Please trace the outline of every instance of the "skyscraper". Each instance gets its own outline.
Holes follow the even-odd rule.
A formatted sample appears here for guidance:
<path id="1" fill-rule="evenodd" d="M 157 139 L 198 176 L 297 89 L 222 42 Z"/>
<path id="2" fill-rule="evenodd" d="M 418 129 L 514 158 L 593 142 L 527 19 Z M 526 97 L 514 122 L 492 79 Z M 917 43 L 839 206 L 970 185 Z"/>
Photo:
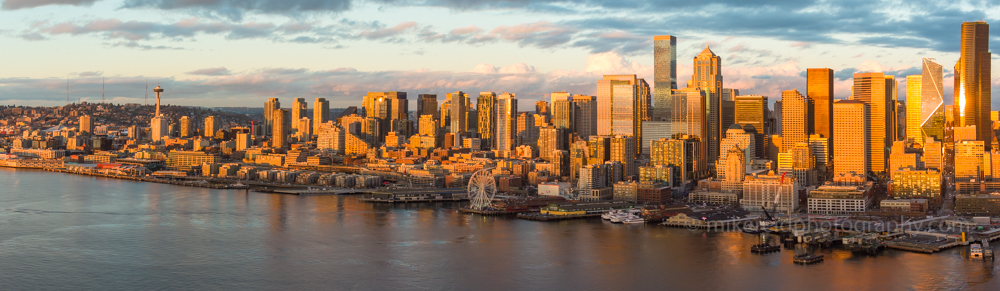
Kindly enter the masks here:
<path id="1" fill-rule="evenodd" d="M 204 119 L 204 131 L 203 136 L 208 137 L 213 137 L 216 131 L 219 129 L 214 116 L 209 116 Z"/>
<path id="2" fill-rule="evenodd" d="M 786 152 L 798 143 L 804 143 L 808 142 L 808 131 L 807 124 L 811 120 L 808 114 L 808 99 L 796 90 L 792 90 L 787 90 L 782 92 L 782 106 L 783 125 L 781 134 L 782 136 L 782 152 Z"/>
<path id="3" fill-rule="evenodd" d="M 885 78 L 885 95 L 887 100 L 886 111 L 886 118 L 887 123 L 886 128 L 887 144 L 886 148 L 891 148 L 893 142 L 903 137 L 899 133 L 899 114 L 898 110 L 900 106 L 898 102 L 897 89 L 897 84 L 894 76 L 886 75 Z"/>
<path id="4" fill-rule="evenodd" d="M 723 88 L 720 100 L 721 116 L 721 127 L 724 131 L 720 131 L 720 140 L 725 137 L 725 132 L 731 125 L 735 123 L 735 97 L 740 95 L 739 89 Z M 720 144 L 720 154 L 730 149 L 721 148 Z"/>
<path id="5" fill-rule="evenodd" d="M 469 99 L 468 94 L 461 91 L 446 94 L 451 101 L 450 115 L 451 117 L 450 132 L 456 135 L 456 142 L 460 142 L 460 136 L 468 131 L 468 123 Z M 462 147 L 459 143 L 456 147 Z"/>
<path id="6" fill-rule="evenodd" d="M 423 115 L 436 115 L 437 113 L 438 102 L 437 101 L 437 94 L 419 94 L 417 102 L 417 110 L 416 108 L 418 118 Z"/>
<path id="7" fill-rule="evenodd" d="M 187 116 L 182 116 L 179 121 L 180 125 L 180 129 L 179 136 L 182 137 L 190 137 L 194 134 L 192 134 L 193 130 L 191 118 Z"/>
<path id="8" fill-rule="evenodd" d="M 289 126 L 291 122 L 288 118 L 289 113 L 288 109 L 279 109 L 274 110 L 272 113 L 272 130 L 271 145 L 275 148 L 283 148 L 287 146 L 287 138 Z"/>
<path id="9" fill-rule="evenodd" d="M 549 103 L 543 100 L 540 100 L 535 102 L 535 114 L 544 115 L 550 115 L 549 108 Z"/>
<path id="10" fill-rule="evenodd" d="M 79 127 L 78 132 L 81 133 L 93 133 L 94 125 L 93 127 L 92 117 L 89 115 L 84 115 L 79 117 Z"/>
<path id="11" fill-rule="evenodd" d="M 605 75 L 603 79 L 597 82 L 597 135 L 633 135 L 637 140 L 641 140 L 642 121 L 646 116 L 647 109 L 642 107 L 648 106 L 649 92 L 649 86 L 644 80 L 633 75 Z M 641 150 L 637 148 L 633 153 L 637 153 Z"/>
<path id="12" fill-rule="evenodd" d="M 301 130 L 299 120 L 306 115 L 307 111 L 307 104 L 304 98 L 294 98 L 291 110 L 291 118 L 292 128 L 297 130 Z"/>
<path id="13" fill-rule="evenodd" d="M 684 134 L 697 137 L 700 141 L 697 146 L 705 147 L 696 151 L 702 154 L 707 153 L 707 143 L 704 142 L 705 138 L 709 133 L 707 118 L 707 97 L 708 93 L 702 89 L 691 87 L 675 90 L 672 99 L 673 104 L 672 109 L 671 129 L 673 134 Z M 707 159 L 707 155 L 702 157 Z"/>
<path id="14" fill-rule="evenodd" d="M 721 117 L 721 97 L 723 86 L 723 82 L 721 57 L 718 56 L 707 47 L 699 55 L 694 58 L 693 74 L 690 86 L 706 90 L 709 94 L 706 94 L 708 135 L 702 138 L 708 147 L 707 158 L 709 162 L 717 160 L 720 152 L 719 147 L 719 143 L 720 135 L 724 129 L 720 127 L 722 122 Z"/>
<path id="15" fill-rule="evenodd" d="M 920 114 L 922 102 L 921 98 L 922 88 L 922 75 L 910 75 L 906 77 L 906 128 L 905 137 L 907 140 L 911 140 L 917 143 L 923 143 L 923 138 L 922 129 L 920 125 L 921 114 Z M 892 165 L 893 169 L 898 166 Z"/>
<path id="16" fill-rule="evenodd" d="M 869 120 L 866 113 L 868 107 L 865 103 L 855 100 L 840 100 L 834 103 L 834 161 L 834 173 L 837 175 L 851 173 L 862 175 L 866 174 L 870 169 L 869 159 L 871 155 L 868 147 L 872 144 L 867 139 L 869 135 L 866 131 L 870 128 L 867 124 Z"/>
<path id="17" fill-rule="evenodd" d="M 610 142 L 610 161 L 615 161 L 620 162 L 623 166 L 623 175 L 617 180 L 629 180 L 628 177 L 636 176 L 638 171 L 635 161 L 636 153 L 636 140 L 634 136 L 629 136 L 619 135 L 612 138 Z"/>
<path id="18" fill-rule="evenodd" d="M 280 108 L 280 103 L 278 98 L 269 98 L 267 102 L 265 103 L 264 108 L 265 127 L 264 131 L 269 134 L 273 132 L 273 113 L 275 110 Z"/>
<path id="19" fill-rule="evenodd" d="M 565 92 L 555 92 L 550 95 L 552 101 L 551 104 L 552 122 L 555 127 L 564 129 L 567 132 L 573 132 L 575 120 L 575 107 L 573 101 L 573 99 L 569 93 Z"/>
<path id="20" fill-rule="evenodd" d="M 503 93 L 497 98 L 496 109 L 497 120 L 496 129 L 496 149 L 501 151 L 501 157 L 506 157 L 510 156 L 510 151 L 513 151 L 516 145 L 517 115 L 517 101 L 513 93 Z"/>
<path id="21" fill-rule="evenodd" d="M 734 123 L 742 125 L 746 131 L 747 126 L 752 126 L 756 137 L 754 147 L 755 156 L 752 158 L 767 158 L 766 146 L 767 142 L 766 138 L 769 134 L 768 129 L 770 128 L 769 121 L 768 97 L 759 95 L 745 95 L 736 97 L 734 103 Z"/>
<path id="22" fill-rule="evenodd" d="M 868 107 L 867 117 L 868 121 L 867 125 L 869 137 L 868 160 L 871 170 L 877 172 L 885 172 L 888 168 L 887 164 L 888 150 L 891 146 L 892 139 L 890 135 L 892 122 L 895 118 L 890 115 L 894 110 L 889 109 L 895 106 L 891 99 L 891 95 L 887 96 L 887 79 L 881 71 L 876 73 L 854 73 L 853 99 L 865 103 Z M 835 157 L 841 157 L 834 148 Z M 835 146 L 839 139 L 834 140 Z M 835 165 L 840 159 L 835 159 Z"/>
<path id="23" fill-rule="evenodd" d="M 928 58 L 923 58 L 920 97 L 921 102 L 919 106 L 919 125 L 923 137 L 932 137 L 939 141 L 944 141 L 944 129 L 946 121 L 943 99 L 943 69 L 941 65 Z M 926 139 L 921 138 L 920 143 Z"/>
<path id="24" fill-rule="evenodd" d="M 329 120 L 329 101 L 324 98 L 315 98 L 314 104 L 313 115 L 313 128 L 312 132 L 317 135 L 320 131 L 320 127 L 324 124 Z"/>
<path id="25" fill-rule="evenodd" d="M 977 140 L 984 142 L 986 151 L 991 151 L 992 139 L 993 135 L 991 129 L 990 115 L 991 107 L 991 54 L 989 50 L 989 25 L 981 20 L 976 22 L 963 22 L 961 29 L 961 47 L 960 58 L 954 68 L 955 108 L 954 117 L 955 123 L 953 127 L 976 126 Z"/>
<path id="26" fill-rule="evenodd" d="M 478 117 L 477 130 L 481 139 L 481 146 L 485 148 L 495 148 L 497 117 L 496 107 L 497 97 L 496 93 L 492 92 L 481 92 L 477 100 L 477 119 Z"/>
<path id="27" fill-rule="evenodd" d="M 537 144 L 538 140 L 539 128 L 536 123 L 536 115 L 528 112 L 520 112 L 517 116 L 517 145 L 526 145 L 530 146 L 536 150 L 538 149 Z"/>
<path id="28" fill-rule="evenodd" d="M 827 68 L 811 68 L 807 70 L 807 85 L 806 94 L 810 102 L 810 107 L 809 111 L 811 119 L 810 131 L 810 135 L 817 134 L 828 140 L 827 155 L 832 154 L 833 114 L 834 88 L 833 84 L 834 78 L 834 70 Z M 823 158 L 829 158 L 829 156 Z"/>
<path id="29" fill-rule="evenodd" d="M 589 137 L 597 134 L 597 103 L 594 96 L 580 95 L 575 95 L 573 98 L 573 102 L 575 113 L 574 117 L 575 121 L 574 128 L 576 134 L 582 139 L 587 140 Z"/>
<path id="30" fill-rule="evenodd" d="M 677 63 L 676 54 L 676 37 L 669 35 L 654 36 L 654 98 L 652 120 L 663 121 L 669 120 L 671 115 L 670 111 L 672 102 L 672 90 L 678 89 L 677 84 L 676 67 Z"/>

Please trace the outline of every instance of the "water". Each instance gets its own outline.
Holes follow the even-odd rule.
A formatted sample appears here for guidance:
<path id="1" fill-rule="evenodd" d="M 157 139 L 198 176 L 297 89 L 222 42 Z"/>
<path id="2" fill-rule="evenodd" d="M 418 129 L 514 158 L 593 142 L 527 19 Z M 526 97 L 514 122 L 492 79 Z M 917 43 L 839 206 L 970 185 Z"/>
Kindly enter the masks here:
<path id="1" fill-rule="evenodd" d="M 877 257 L 856 256 L 842 250 L 818 250 L 827 256 L 825 262 L 807 266 L 791 264 L 792 250 L 770 255 L 753 255 L 748 250 L 758 237 L 737 232 L 713 233 L 655 226 L 613 224 L 599 220 L 540 222 L 460 214 L 454 203 L 394 205 L 368 204 L 346 196 L 304 197 L 172 186 L 27 170 L 0 169 L 0 290 L 142 290 L 203 289 L 270 290 L 632 290 L 804 290 L 808 289 L 867 290 L 955 290 L 1000 290 L 995 263 L 967 260 L 964 247 L 930 255 L 887 250 Z"/>

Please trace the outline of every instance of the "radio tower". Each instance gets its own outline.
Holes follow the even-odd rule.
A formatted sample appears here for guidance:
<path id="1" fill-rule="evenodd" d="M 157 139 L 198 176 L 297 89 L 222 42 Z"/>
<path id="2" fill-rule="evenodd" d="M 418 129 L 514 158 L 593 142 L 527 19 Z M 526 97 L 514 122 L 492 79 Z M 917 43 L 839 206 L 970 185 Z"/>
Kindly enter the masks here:
<path id="1" fill-rule="evenodd" d="M 158 85 L 156 85 L 158 86 L 152 90 L 156 93 L 156 108 L 155 117 L 160 117 L 160 101 L 161 93 L 165 91 Z"/>

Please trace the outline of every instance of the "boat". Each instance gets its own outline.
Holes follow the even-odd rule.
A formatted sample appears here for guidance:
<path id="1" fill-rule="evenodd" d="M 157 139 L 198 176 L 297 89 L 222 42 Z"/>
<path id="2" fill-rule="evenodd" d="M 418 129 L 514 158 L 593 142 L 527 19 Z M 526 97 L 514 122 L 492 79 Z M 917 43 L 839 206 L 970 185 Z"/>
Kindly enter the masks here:
<path id="1" fill-rule="evenodd" d="M 977 243 L 971 243 L 970 246 L 970 257 L 971 259 L 975 259 L 982 260 L 983 258 L 983 249 L 981 244 Z"/>
<path id="2" fill-rule="evenodd" d="M 824 255 L 802 254 L 798 254 L 793 257 L 793 262 L 797 264 L 811 264 L 820 262 L 824 260 Z"/>
<path id="3" fill-rule="evenodd" d="M 612 216 L 611 217 L 609 220 L 614 223 L 623 223 L 621 222 L 627 218 L 628 218 L 628 214 L 623 213 L 619 213 Z"/>
<path id="4" fill-rule="evenodd" d="M 751 252 L 754 253 L 764 254 L 766 253 L 777 252 L 781 251 L 781 246 L 775 245 L 771 245 L 766 243 L 762 243 L 760 244 L 756 244 L 752 246 L 751 247 Z"/>
<path id="5" fill-rule="evenodd" d="M 631 215 L 622 221 L 622 223 L 629 224 L 644 224 L 646 219 L 642 219 L 644 218 L 637 216 Z"/>

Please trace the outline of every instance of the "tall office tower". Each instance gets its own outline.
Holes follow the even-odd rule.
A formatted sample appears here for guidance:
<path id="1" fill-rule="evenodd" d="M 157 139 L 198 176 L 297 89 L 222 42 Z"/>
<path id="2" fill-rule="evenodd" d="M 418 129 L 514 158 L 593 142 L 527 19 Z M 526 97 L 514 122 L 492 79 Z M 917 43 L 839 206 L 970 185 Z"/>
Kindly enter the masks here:
<path id="1" fill-rule="evenodd" d="M 954 118 L 955 122 L 954 127 L 960 127 L 976 125 L 977 139 L 984 142 L 986 152 L 991 150 L 993 134 L 991 130 L 990 114 L 991 108 L 991 54 L 989 50 L 989 25 L 981 20 L 976 22 L 963 22 L 961 30 L 961 45 L 960 58 L 954 69 L 955 107 Z"/>
<path id="2" fill-rule="evenodd" d="M 299 130 L 296 132 L 299 142 L 307 142 L 311 140 L 312 132 L 312 120 L 307 117 L 303 117 L 298 120 L 292 122 L 299 124 Z"/>
<path id="3" fill-rule="evenodd" d="M 662 121 L 666 121 L 670 119 L 672 115 L 670 111 L 672 103 L 671 99 L 673 95 L 672 90 L 678 89 L 677 84 L 676 67 L 677 63 L 676 54 L 676 37 L 669 35 L 662 35 L 658 36 L 654 36 L 654 98 L 652 120 Z"/>
<path id="4" fill-rule="evenodd" d="M 555 156 L 553 152 L 567 149 L 566 129 L 553 126 L 546 126 L 539 129 L 538 145 L 539 153 L 539 158 L 552 162 Z"/>
<path id="5" fill-rule="evenodd" d="M 833 80 L 834 82 L 834 70 L 827 68 L 809 68 L 807 71 L 807 85 L 806 94 L 810 102 L 809 112 L 811 117 L 810 135 L 817 134 L 829 141 L 828 147 L 825 152 L 829 155 L 832 155 L 833 113 L 834 91 Z M 827 155 L 826 159 L 830 159 Z"/>
<path id="6" fill-rule="evenodd" d="M 706 142 L 709 131 L 707 117 L 707 97 L 708 93 L 705 90 L 692 87 L 675 90 L 672 99 L 673 105 L 671 111 L 672 115 L 671 125 L 673 134 L 684 134 L 697 137 L 701 141 L 699 145 L 705 147 L 699 151 L 708 154 L 708 143 Z"/>
<path id="7" fill-rule="evenodd" d="M 314 134 L 318 134 L 320 131 L 320 127 L 328 121 L 329 121 L 329 101 L 324 98 L 315 98 L 314 102 L 313 117 L 313 128 L 312 130 Z"/>
<path id="8" fill-rule="evenodd" d="M 888 153 L 887 149 L 891 147 L 891 121 L 890 108 L 891 96 L 886 96 L 886 78 L 883 73 L 854 73 L 853 99 L 865 103 L 868 107 L 868 115 L 867 132 L 869 136 L 868 156 L 869 168 L 875 172 L 885 172 L 889 168 L 886 164 Z M 835 149 L 834 154 L 839 157 Z M 833 142 L 836 146 L 837 139 Z M 835 163 L 840 160 L 835 159 Z"/>
<path id="9" fill-rule="evenodd" d="M 407 94 L 406 92 L 388 92 L 388 94 L 392 103 L 391 107 L 390 120 L 409 120 L 409 110 Z M 468 103 L 468 98 L 466 95 L 466 103 Z"/>
<path id="10" fill-rule="evenodd" d="M 495 148 L 497 117 L 496 107 L 497 97 L 496 93 L 492 92 L 481 92 L 477 100 L 477 120 L 478 118 L 477 131 L 480 135 L 481 143 L 482 148 Z"/>
<path id="11" fill-rule="evenodd" d="M 906 124 L 906 110 L 907 112 L 905 101 L 900 101 L 899 102 L 897 98 L 896 105 L 896 133 L 896 141 L 905 141 L 906 139 L 905 133 L 907 129 Z"/>
<path id="12" fill-rule="evenodd" d="M 588 157 L 589 157 L 588 164 L 598 165 L 606 162 L 610 160 L 610 136 L 591 136 L 588 141 L 588 150 L 589 148 Z"/>
<path id="13" fill-rule="evenodd" d="M 555 127 L 564 129 L 567 133 L 574 132 L 575 114 L 575 107 L 573 101 L 573 99 L 569 93 L 563 92 L 555 92 L 551 94 L 551 103 L 552 123 Z"/>
<path id="14" fill-rule="evenodd" d="M 941 65 L 928 58 L 923 58 L 922 65 L 922 70 L 920 98 L 921 102 L 919 106 L 919 127 L 923 137 L 932 137 L 939 141 L 944 141 L 944 131 L 946 120 L 943 99 L 943 69 Z"/>
<path id="15" fill-rule="evenodd" d="M 290 124 L 289 116 L 289 109 L 275 109 L 272 113 L 272 132 L 271 145 L 275 148 L 285 148 L 287 145 L 287 141 Z"/>
<path id="16" fill-rule="evenodd" d="M 782 136 L 782 153 L 799 143 L 806 143 L 808 140 L 808 128 L 807 123 L 811 120 L 808 114 L 808 106 L 809 102 L 806 97 L 796 90 L 787 90 L 782 92 L 782 106 L 783 125 L 781 134 Z"/>
<path id="17" fill-rule="evenodd" d="M 813 156 L 815 157 L 815 167 L 818 171 L 821 179 L 820 182 L 828 180 L 827 175 L 830 172 L 828 168 L 830 166 L 829 141 L 830 139 L 818 134 L 809 135 L 808 143 L 813 152 Z"/>
<path id="18" fill-rule="evenodd" d="M 179 134 L 180 137 L 191 137 L 193 131 L 191 118 L 187 116 L 182 116 L 179 121 L 180 125 L 180 129 Z"/>
<path id="19" fill-rule="evenodd" d="M 438 134 L 438 125 L 436 120 L 433 114 L 427 114 L 419 116 L 419 130 L 418 135 L 437 136 Z"/>
<path id="20" fill-rule="evenodd" d="M 699 55 L 694 58 L 694 65 L 692 78 L 690 87 L 700 88 L 709 92 L 706 95 L 708 132 L 707 136 L 703 137 L 703 141 L 707 144 L 707 160 L 711 162 L 717 160 L 719 155 L 719 143 L 720 135 L 725 128 L 720 127 L 722 123 L 721 114 L 721 96 L 723 88 L 722 63 L 720 57 L 715 54 L 707 46 Z"/>
<path id="21" fill-rule="evenodd" d="M 439 115 L 438 113 L 441 128 L 449 128 L 451 124 L 451 102 L 450 98 L 446 98 L 446 99 L 441 105 L 439 109 Z M 450 96 L 449 94 L 445 96 Z"/>
<path id="22" fill-rule="evenodd" d="M 922 129 L 920 125 L 920 114 L 922 102 L 921 98 L 922 88 L 922 75 L 910 75 L 906 77 L 906 127 L 905 136 L 906 140 L 910 140 L 917 143 L 923 143 L 923 138 Z M 891 167 L 896 168 L 896 166 Z"/>
<path id="23" fill-rule="evenodd" d="M 307 114 L 307 102 L 302 98 L 294 98 L 291 110 L 291 114 L 292 128 L 297 130 L 301 130 L 300 125 L 298 121 Z"/>
<path id="24" fill-rule="evenodd" d="M 720 132 L 720 140 L 725 137 L 725 131 L 729 129 L 731 125 L 735 123 L 735 97 L 739 95 L 739 89 L 724 88 L 721 95 L 721 112 L 721 122 L 723 131 Z M 722 149 L 720 144 L 720 153 L 729 150 L 727 149 Z"/>
<path id="25" fill-rule="evenodd" d="M 264 130 L 267 134 L 271 134 L 273 130 L 273 113 L 276 109 L 280 109 L 280 103 L 278 98 L 269 98 L 267 102 L 265 103 L 264 108 L 264 120 L 265 118 Z"/>
<path id="26" fill-rule="evenodd" d="M 768 120 L 775 121 L 771 125 L 771 133 L 780 133 L 782 129 L 782 100 L 776 100 L 773 110 L 770 111 L 771 119 Z"/>
<path id="27" fill-rule="evenodd" d="M 634 75 L 605 75 L 603 79 L 597 82 L 597 135 L 632 135 L 641 141 L 641 121 L 646 115 L 646 111 L 643 106 L 648 103 L 649 88 L 647 83 Z M 639 152 L 638 147 L 635 152 Z M 647 100 L 644 104 L 643 100 Z"/>
<path id="28" fill-rule="evenodd" d="M 886 130 L 887 148 L 891 148 L 893 142 L 897 140 L 899 136 L 898 127 L 898 120 L 899 116 L 898 109 L 897 94 L 895 77 L 890 75 L 885 75 L 885 95 L 887 100 L 886 109 Z"/>
<path id="29" fill-rule="evenodd" d="M 867 124 L 870 119 L 867 117 L 868 105 L 858 100 L 838 100 L 834 105 L 834 155 L 833 163 L 835 175 L 852 173 L 865 176 L 871 168 L 869 161 L 870 156 L 868 148 L 871 144 L 868 140 L 868 129 L 870 128 Z"/>
<path id="30" fill-rule="evenodd" d="M 541 100 L 535 102 L 535 114 L 544 115 L 548 116 L 549 114 L 550 116 L 549 107 L 549 103 L 543 100 Z"/>
<path id="31" fill-rule="evenodd" d="M 437 94 L 419 94 L 418 96 L 416 113 L 418 117 L 424 115 L 436 115 L 437 113 L 438 102 L 437 101 Z"/>
<path id="32" fill-rule="evenodd" d="M 769 121 L 768 97 L 759 95 L 745 95 L 736 97 L 734 103 L 734 123 L 742 125 L 746 131 L 748 125 L 753 127 L 756 137 L 754 148 L 755 152 L 754 158 L 767 158 L 766 143 L 766 136 L 768 135 Z"/>
<path id="33" fill-rule="evenodd" d="M 215 133 L 219 129 L 214 116 L 209 116 L 204 119 L 204 131 L 203 136 L 208 137 L 213 137 Z"/>
<path id="34" fill-rule="evenodd" d="M 574 129 L 577 136 L 584 140 L 589 139 L 589 137 L 597 134 L 597 103 L 594 96 L 580 95 L 575 95 L 573 98 L 573 103 L 575 112 L 574 117 Z"/>
<path id="35" fill-rule="evenodd" d="M 619 162 L 623 165 L 623 175 L 616 180 L 628 180 L 638 174 L 638 169 L 635 161 L 636 153 L 636 140 L 634 136 L 617 135 L 610 139 L 610 161 Z"/>
<path id="36" fill-rule="evenodd" d="M 468 132 L 468 123 L 469 99 L 468 94 L 461 91 L 446 94 L 451 102 L 450 114 L 451 118 L 450 131 L 452 133 L 457 137 L 464 133 Z M 456 141 L 460 141 L 460 138 L 456 138 Z M 460 147 L 462 146 L 458 145 L 456 146 Z"/>
<path id="37" fill-rule="evenodd" d="M 984 172 L 989 173 L 992 167 L 988 165 L 990 157 L 986 154 L 984 142 L 978 140 L 972 141 L 967 140 L 965 141 L 956 141 L 955 146 L 955 180 L 960 181 L 982 180 Z"/>
<path id="38" fill-rule="evenodd" d="M 517 145 L 527 145 L 537 149 L 538 137 L 538 127 L 536 121 L 536 115 L 528 112 L 520 112 L 517 117 Z"/>
<path id="39" fill-rule="evenodd" d="M 510 157 L 510 151 L 513 151 L 516 145 L 517 134 L 517 101 L 514 93 L 504 93 L 497 97 L 496 108 L 496 149 L 501 152 L 501 157 Z"/>
<path id="40" fill-rule="evenodd" d="M 80 133 L 84 133 L 84 132 L 93 134 L 92 133 L 94 128 L 92 120 L 92 116 L 88 115 L 84 115 L 79 117 L 79 127 L 78 132 Z"/>
<path id="41" fill-rule="evenodd" d="M 651 146 L 651 155 L 650 166 L 665 165 L 675 166 L 679 169 L 680 182 L 685 183 L 701 177 L 708 168 L 703 149 L 705 149 L 698 137 L 686 135 L 679 135 L 677 139 L 664 139 L 652 141 Z"/>
<path id="42" fill-rule="evenodd" d="M 651 90 L 649 84 L 643 79 L 641 78 L 637 80 L 637 101 L 635 105 L 637 117 L 636 116 L 637 124 L 640 126 L 638 131 L 641 131 L 641 122 L 651 120 Z"/>

